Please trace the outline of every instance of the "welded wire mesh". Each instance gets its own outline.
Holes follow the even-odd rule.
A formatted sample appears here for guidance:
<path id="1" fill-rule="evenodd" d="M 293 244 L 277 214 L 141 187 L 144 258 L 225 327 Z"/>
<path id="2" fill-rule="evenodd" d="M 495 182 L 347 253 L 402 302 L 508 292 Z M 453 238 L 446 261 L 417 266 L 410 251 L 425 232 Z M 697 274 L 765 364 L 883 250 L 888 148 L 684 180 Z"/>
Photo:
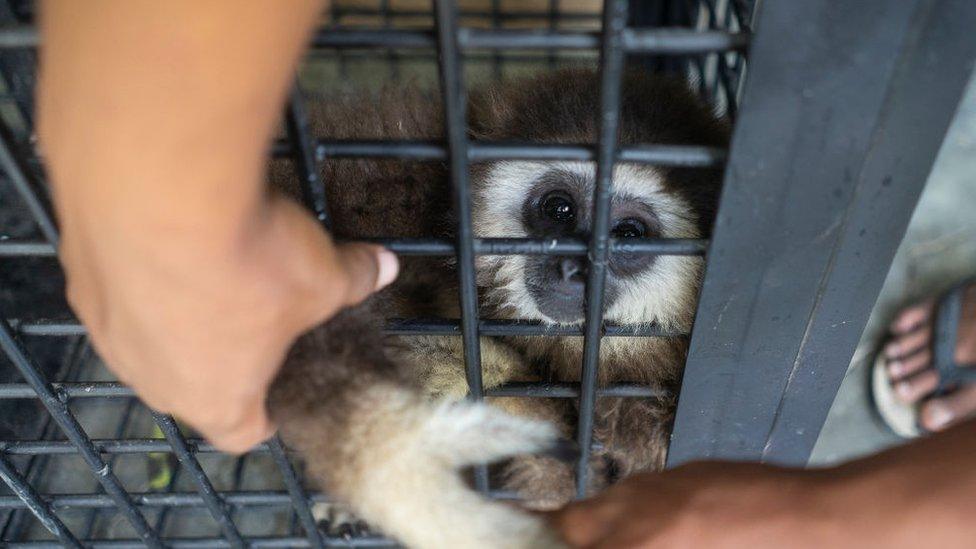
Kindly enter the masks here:
<path id="1" fill-rule="evenodd" d="M 388 333 L 457 335 L 464 341 L 467 380 L 473 396 L 579 398 L 580 487 L 584 486 L 596 398 L 658 396 L 658 388 L 624 384 L 597 387 L 596 370 L 602 336 L 683 337 L 652 326 L 609 326 L 601 318 L 606 257 L 613 253 L 704 255 L 706 241 L 653 239 L 614 242 L 609 235 L 610 174 L 616 161 L 673 166 L 720 166 L 726 151 L 705 147 L 646 144 L 623 147 L 616 142 L 616 114 L 620 106 L 621 71 L 626 63 L 640 63 L 649 70 L 681 72 L 720 111 L 733 116 L 743 77 L 752 3 L 742 0 L 648 2 L 560 0 L 521 3 L 496 1 L 461 2 L 335 1 L 313 43 L 284 114 L 285 137 L 274 145 L 274 157 L 292 162 L 303 183 L 302 201 L 328 227 L 328 206 L 317 166 L 326 158 L 364 157 L 447 161 L 458 223 L 455 239 L 380 239 L 402 255 L 456 255 L 459 275 L 460 319 L 389 319 Z M 11 2 L 0 38 L 3 103 L 0 110 L 0 168 L 5 176 L 0 185 L 0 289 L 0 407 L 19 422 L 0 431 L 0 474 L 10 491 L 0 493 L 0 541 L 10 547 L 84 546 L 261 547 L 321 546 L 330 542 L 354 546 L 386 546 L 391 542 L 367 532 L 333 539 L 315 527 L 309 506 L 328 497 L 304 487 L 301 471 L 276 439 L 240 459 L 222 455 L 166 416 L 151 413 L 102 367 L 85 342 L 84 329 L 72 319 L 60 293 L 61 278 L 54 259 L 58 236 L 38 158 L 33 150 L 29 91 L 33 82 L 33 49 L 37 44 L 29 7 Z M 588 239 L 479 239 L 472 236 L 468 163 L 503 158 L 595 161 L 598 165 L 594 225 Z M 579 145 L 505 144 L 472 141 L 465 130 L 465 90 L 479 81 L 570 64 L 590 64 L 600 70 L 599 142 Z M 372 85 L 389 78 L 436 81 L 442 93 L 447 131 L 444 141 L 381 142 L 325 139 L 310 134 L 304 100 L 331 85 Z M 532 322 L 479 318 L 474 256 L 491 253 L 577 255 L 590 257 L 586 324 L 548 329 Z M 579 336 L 585 338 L 581 383 L 518 383 L 484 391 L 481 382 L 479 335 Z M 483 472 L 476 476 L 477 487 L 501 498 L 510 496 L 494 489 Z"/>

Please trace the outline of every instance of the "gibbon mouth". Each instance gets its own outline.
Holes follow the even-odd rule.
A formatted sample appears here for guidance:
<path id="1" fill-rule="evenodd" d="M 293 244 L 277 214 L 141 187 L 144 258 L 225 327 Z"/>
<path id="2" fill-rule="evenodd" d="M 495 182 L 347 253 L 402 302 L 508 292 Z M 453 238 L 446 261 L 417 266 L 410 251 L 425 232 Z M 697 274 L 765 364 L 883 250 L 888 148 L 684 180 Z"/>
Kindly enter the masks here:
<path id="1" fill-rule="evenodd" d="M 585 320 L 586 289 L 585 276 L 573 272 L 574 276 L 564 276 L 559 267 L 560 258 L 539 258 L 539 260 L 531 262 L 525 268 L 525 282 L 529 296 L 534 302 L 539 313 L 549 321 L 562 324 L 577 324 Z M 611 304 L 616 296 L 616 287 L 608 280 L 604 300 L 604 311 Z"/>
<path id="2" fill-rule="evenodd" d="M 585 314 L 584 297 L 581 292 L 574 292 L 556 288 L 552 286 L 544 287 L 534 287 L 530 286 L 529 291 L 540 313 L 549 319 L 557 323 L 577 323 L 583 320 Z"/>

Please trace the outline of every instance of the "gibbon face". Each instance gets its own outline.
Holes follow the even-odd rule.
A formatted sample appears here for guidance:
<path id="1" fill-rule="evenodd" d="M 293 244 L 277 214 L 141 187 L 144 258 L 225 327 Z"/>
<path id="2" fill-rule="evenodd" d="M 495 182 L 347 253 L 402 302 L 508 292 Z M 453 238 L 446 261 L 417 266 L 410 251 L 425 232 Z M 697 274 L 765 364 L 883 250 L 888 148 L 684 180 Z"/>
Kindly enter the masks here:
<path id="1" fill-rule="evenodd" d="M 592 223 L 595 164 L 591 162 L 556 162 L 502 161 L 483 168 L 476 179 L 475 227 L 478 237 L 577 238 L 589 239 Z M 578 324 L 584 320 L 588 260 L 585 256 L 537 256 L 496 256 L 479 258 L 479 275 L 488 299 L 501 312 L 512 318 L 539 320 L 555 324 Z M 683 324 L 689 296 L 695 291 L 701 267 L 701 258 L 615 253 L 610 256 L 604 305 L 605 318 L 612 322 L 634 324 L 654 322 L 668 326 L 678 327 Z M 651 167 L 625 164 L 615 167 L 611 203 L 611 237 L 616 239 L 639 238 L 696 238 L 700 236 L 696 215 L 689 203 L 666 187 L 663 174 Z"/>
<path id="2" fill-rule="evenodd" d="M 590 240 L 596 167 L 595 162 L 506 160 L 472 165 L 474 231 L 478 237 L 555 238 L 573 236 Z M 600 81 L 594 71 L 568 70 L 544 74 L 521 85 L 498 86 L 475 96 L 471 101 L 472 138 L 489 141 L 562 144 L 597 143 Z M 644 164 L 617 162 L 612 176 L 610 229 L 612 238 L 708 238 L 723 175 L 718 168 L 661 167 Z M 584 320 L 587 257 L 528 256 L 478 256 L 477 265 L 483 301 L 492 314 L 505 318 L 535 320 L 553 324 L 579 324 Z M 703 263 L 700 257 L 612 253 L 608 262 L 604 318 L 618 324 L 657 324 L 664 329 L 688 330 L 692 322 Z M 618 140 L 621 144 L 728 145 L 728 126 L 680 80 L 650 76 L 639 71 L 625 73 L 621 97 Z"/>

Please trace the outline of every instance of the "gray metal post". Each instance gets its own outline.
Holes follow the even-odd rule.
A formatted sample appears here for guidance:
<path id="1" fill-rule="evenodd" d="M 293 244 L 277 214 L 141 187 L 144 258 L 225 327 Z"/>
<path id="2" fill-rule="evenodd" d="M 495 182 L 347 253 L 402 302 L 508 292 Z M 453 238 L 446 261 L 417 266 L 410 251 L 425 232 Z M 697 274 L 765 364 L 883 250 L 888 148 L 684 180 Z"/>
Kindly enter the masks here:
<path id="1" fill-rule="evenodd" d="M 669 467 L 702 458 L 760 461 L 803 466 L 813 447 L 970 74 L 976 53 L 976 3 L 966 0 L 849 1 L 811 0 L 803 2 L 763 2 L 750 55 L 750 72 L 731 149 L 724 190 L 712 243 L 668 460 Z"/>

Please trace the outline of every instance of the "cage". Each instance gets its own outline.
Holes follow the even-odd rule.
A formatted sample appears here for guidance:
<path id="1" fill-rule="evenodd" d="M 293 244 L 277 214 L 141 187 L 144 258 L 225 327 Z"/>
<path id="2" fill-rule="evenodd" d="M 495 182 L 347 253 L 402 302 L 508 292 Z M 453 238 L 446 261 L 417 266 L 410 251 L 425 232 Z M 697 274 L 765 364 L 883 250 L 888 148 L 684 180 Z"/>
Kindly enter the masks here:
<path id="1" fill-rule="evenodd" d="M 286 137 L 276 142 L 273 153 L 302 174 L 304 203 L 327 225 L 330 216 L 315 165 L 330 156 L 441 160 L 450 163 L 456 208 L 460 213 L 457 241 L 383 241 L 400 254 L 456 254 L 459 264 L 461 319 L 391 319 L 387 332 L 453 335 L 463 339 L 471 394 L 481 398 L 478 341 L 482 335 L 577 336 L 585 340 L 580 384 L 543 383 L 495 389 L 506 396 L 575 398 L 579 400 L 580 479 L 591 447 L 594 404 L 599 397 L 648 397 L 649 388 L 630 385 L 597 386 L 595 371 L 602 337 L 691 337 L 668 465 L 709 457 L 803 465 L 809 455 L 884 276 L 967 78 L 976 49 L 965 23 L 976 18 L 976 6 L 963 1 L 759 2 L 748 0 L 566 0 L 510 1 L 334 0 L 316 32 L 283 116 Z M 56 254 L 58 234 L 32 138 L 32 90 L 37 39 L 31 2 L 0 2 L 0 70 L 4 94 L 0 119 L 0 348 L 0 474 L 8 490 L 0 493 L 0 542 L 10 547 L 207 547 L 392 546 L 392 541 L 358 529 L 337 537 L 316 526 L 310 507 L 329 498 L 305 485 L 300 466 L 276 438 L 239 459 L 225 456 L 166 416 L 152 413 L 100 365 L 64 301 Z M 711 242 L 650 239 L 628 244 L 631 253 L 705 255 L 708 264 L 693 333 L 676 335 L 645 327 L 607 325 L 600 316 L 605 259 L 621 247 L 598 220 L 588 240 L 561 240 L 558 252 L 590 256 L 589 303 L 585 326 L 557 328 L 478 317 L 472 262 L 476 254 L 546 254 L 548 242 L 475 239 L 471 227 L 466 167 L 472 159 L 593 160 L 599 167 L 599 192 L 609 187 L 608 168 L 616 162 L 725 167 L 724 190 Z M 508 144 L 468 141 L 462 115 L 465 89 L 485 81 L 569 65 L 594 66 L 601 72 L 600 142 L 575 145 Z M 381 81 L 409 78 L 437 83 L 443 97 L 448 136 L 444 142 L 381 142 L 324 140 L 309 134 L 303 101 L 337 83 L 373 86 Z M 678 74 L 736 125 L 731 150 L 653 144 L 619 148 L 614 138 L 623 65 Z M 604 221 L 610 204 L 604 192 L 595 201 Z M 481 476 L 477 488 L 504 498 Z"/>

